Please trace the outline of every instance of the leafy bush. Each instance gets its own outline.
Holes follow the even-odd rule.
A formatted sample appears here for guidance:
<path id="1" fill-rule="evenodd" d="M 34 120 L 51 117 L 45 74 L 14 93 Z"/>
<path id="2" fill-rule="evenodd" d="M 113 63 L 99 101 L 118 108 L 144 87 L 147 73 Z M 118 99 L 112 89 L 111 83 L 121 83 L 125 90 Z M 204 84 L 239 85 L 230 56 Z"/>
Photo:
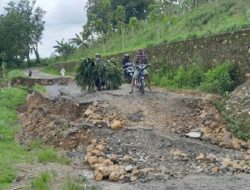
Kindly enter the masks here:
<path id="1" fill-rule="evenodd" d="M 177 71 L 175 78 L 174 76 L 174 81 L 177 85 L 178 87 L 182 87 L 186 85 L 186 78 L 187 74 L 183 66 L 180 66 L 178 70 Z"/>
<path id="2" fill-rule="evenodd" d="M 95 88 L 95 81 L 100 79 L 105 82 L 106 88 L 109 89 L 116 89 L 122 84 L 123 80 L 123 72 L 117 65 L 117 64 L 112 61 L 102 62 L 97 62 L 93 59 L 91 58 L 87 58 L 82 60 L 77 69 L 76 78 L 77 85 L 81 87 L 83 91 L 84 90 L 93 91 Z"/>
<path id="3" fill-rule="evenodd" d="M 118 89 L 121 84 L 122 84 L 123 80 L 123 71 L 117 65 L 117 63 L 113 63 L 112 61 L 108 61 L 104 68 L 104 79 L 106 83 L 106 88 L 109 89 Z"/>
<path id="4" fill-rule="evenodd" d="M 190 66 L 187 71 L 187 86 L 189 86 L 193 88 L 196 87 L 200 86 L 201 83 L 204 77 L 204 72 L 203 68 L 199 65 L 197 64 L 194 64 L 190 65 Z"/>
<path id="5" fill-rule="evenodd" d="M 238 85 L 242 84 L 245 80 L 245 74 L 243 70 L 239 65 L 234 65 L 229 63 L 225 63 L 223 64 L 219 64 L 214 68 L 209 70 L 206 75 L 204 82 L 203 81 L 202 87 L 205 91 L 215 93 L 224 94 L 224 93 L 233 91 Z"/>
<path id="6" fill-rule="evenodd" d="M 203 78 L 204 72 L 202 68 L 198 65 L 196 64 L 192 64 L 186 69 L 184 69 L 181 65 L 177 71 L 176 75 L 174 78 L 174 82 L 176 83 L 177 87 L 191 87 L 193 88 L 199 86 Z"/>
<path id="7" fill-rule="evenodd" d="M 95 86 L 95 82 L 99 75 L 98 74 L 98 70 L 95 63 L 94 59 L 88 58 L 84 59 L 82 61 L 79 65 L 77 69 L 76 78 L 77 85 L 81 87 L 84 91 L 86 88 L 89 92 L 90 91 L 94 90 Z"/>
<path id="8" fill-rule="evenodd" d="M 236 64 L 230 64 L 229 73 L 231 80 L 232 78 L 233 84 L 232 82 L 232 87 L 231 91 L 235 89 L 237 87 L 242 84 L 246 81 L 246 75 L 244 67 L 240 65 Z"/>

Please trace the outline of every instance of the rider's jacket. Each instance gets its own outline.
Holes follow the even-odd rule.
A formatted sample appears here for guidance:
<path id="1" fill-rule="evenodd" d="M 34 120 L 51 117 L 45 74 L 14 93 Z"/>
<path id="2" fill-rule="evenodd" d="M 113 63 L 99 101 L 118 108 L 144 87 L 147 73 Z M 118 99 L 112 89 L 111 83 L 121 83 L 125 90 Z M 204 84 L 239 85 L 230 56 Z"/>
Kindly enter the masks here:
<path id="1" fill-rule="evenodd" d="M 145 57 L 137 56 L 134 61 L 135 65 L 139 64 L 143 64 L 147 65 L 148 64 L 148 60 L 147 57 Z"/>
<path id="2" fill-rule="evenodd" d="M 131 66 L 131 60 L 130 62 L 129 58 L 125 58 L 122 60 L 123 68 L 126 68 Z"/>

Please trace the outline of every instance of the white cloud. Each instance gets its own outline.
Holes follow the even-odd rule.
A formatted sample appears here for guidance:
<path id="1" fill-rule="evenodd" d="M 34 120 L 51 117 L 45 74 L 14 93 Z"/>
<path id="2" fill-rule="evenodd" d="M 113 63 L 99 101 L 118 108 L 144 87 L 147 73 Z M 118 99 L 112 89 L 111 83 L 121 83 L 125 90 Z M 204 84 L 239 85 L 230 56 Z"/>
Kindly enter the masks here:
<path id="1" fill-rule="evenodd" d="M 50 56 L 53 51 L 54 51 L 52 47 L 56 44 L 55 40 L 68 39 L 74 37 L 76 33 L 82 32 L 82 27 L 86 22 L 86 14 L 85 5 L 88 0 L 37 0 L 36 5 L 41 7 L 42 9 L 46 11 L 45 20 L 46 21 L 45 26 L 45 30 L 43 34 L 42 44 L 41 44 L 39 49 L 40 51 L 41 57 L 45 57 Z M 3 9 L 7 4 L 11 0 L 0 0 L 0 14 L 4 13 Z"/>

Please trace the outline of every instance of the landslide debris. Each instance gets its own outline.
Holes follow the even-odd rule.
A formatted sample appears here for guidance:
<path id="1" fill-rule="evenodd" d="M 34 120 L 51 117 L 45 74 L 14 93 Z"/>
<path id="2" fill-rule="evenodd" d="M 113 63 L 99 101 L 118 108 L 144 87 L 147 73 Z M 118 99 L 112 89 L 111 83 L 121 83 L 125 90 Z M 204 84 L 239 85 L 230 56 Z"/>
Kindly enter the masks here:
<path id="1" fill-rule="evenodd" d="M 101 102 L 96 101 L 88 103 L 81 103 L 75 102 L 72 98 L 65 96 L 61 96 L 55 99 L 51 99 L 38 93 L 34 93 L 29 96 L 26 106 L 21 109 L 23 113 L 20 116 L 20 120 L 23 126 L 17 137 L 22 144 L 30 144 L 36 140 L 41 140 L 48 144 L 56 147 L 60 147 L 67 151 L 69 156 L 73 158 L 80 155 L 80 162 L 76 164 L 87 164 L 89 168 L 93 170 L 95 180 L 102 180 L 130 182 L 138 180 L 141 182 L 162 181 L 180 177 L 192 174 L 201 174 L 216 175 L 233 174 L 243 172 L 250 173 L 250 159 L 249 144 L 233 137 L 223 124 L 218 111 L 212 106 L 211 102 L 203 101 L 202 99 L 180 98 L 174 101 L 168 101 L 181 107 L 173 111 L 165 110 L 166 114 L 171 114 L 162 119 L 166 119 L 166 127 L 175 133 L 169 136 L 165 135 L 157 128 L 157 124 L 162 122 L 161 112 L 156 112 L 156 110 L 164 111 L 165 107 L 162 103 L 163 99 L 159 98 L 153 101 L 145 101 L 150 105 L 142 104 L 140 101 L 128 99 L 122 100 L 118 97 L 110 102 L 101 101 Z M 200 138 L 195 140 L 181 136 L 190 131 L 198 131 L 202 134 Z M 148 121 L 148 116 L 150 119 L 150 124 L 154 124 L 156 128 L 144 128 Z M 131 114 L 131 108 L 127 101 L 134 104 L 132 110 L 135 115 Z M 151 108 L 143 109 L 145 106 L 151 106 Z M 121 110 L 122 106 L 128 109 Z M 185 128 L 186 124 L 191 127 Z M 115 105 L 121 107 L 115 107 L 110 105 Z M 222 148 L 224 147 L 229 148 L 230 150 Z M 130 125 L 139 127 L 129 127 Z M 150 118 L 147 114 L 151 114 Z"/>
<path id="2" fill-rule="evenodd" d="M 61 147 L 66 150 L 72 150 L 82 145 L 87 145 L 94 138 L 90 131 L 94 126 L 101 127 L 111 127 L 112 129 L 121 128 L 125 121 L 125 118 L 120 115 L 116 110 L 104 110 L 108 107 L 106 103 L 99 103 L 97 102 L 80 105 L 69 97 L 62 96 L 58 99 L 50 99 L 34 91 L 27 99 L 27 104 L 21 109 L 23 112 L 20 116 L 20 120 L 22 124 L 22 129 L 18 132 L 17 137 L 21 144 L 25 144 L 29 145 L 36 140 L 41 140 L 47 144 L 57 147 Z"/>

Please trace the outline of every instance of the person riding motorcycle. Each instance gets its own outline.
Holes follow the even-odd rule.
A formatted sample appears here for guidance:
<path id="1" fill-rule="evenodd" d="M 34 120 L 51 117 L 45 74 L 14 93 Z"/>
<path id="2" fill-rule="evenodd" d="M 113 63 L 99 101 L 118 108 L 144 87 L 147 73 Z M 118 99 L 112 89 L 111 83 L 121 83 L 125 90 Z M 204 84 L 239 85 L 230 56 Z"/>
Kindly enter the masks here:
<path id="1" fill-rule="evenodd" d="M 129 82 L 131 82 L 133 73 L 134 73 L 133 65 L 131 61 L 130 62 L 130 58 L 129 54 L 125 54 L 123 59 L 122 62 L 123 67 L 124 71 L 124 75 L 126 79 L 128 79 Z"/>
<path id="2" fill-rule="evenodd" d="M 137 65 L 148 65 L 148 60 L 145 54 L 142 49 L 139 49 L 137 52 L 136 59 L 135 57 L 134 64 Z M 134 73 L 133 78 L 131 84 L 131 89 L 130 94 L 132 94 L 133 93 L 133 89 L 135 85 L 135 80 L 137 79 L 139 75 L 139 71 L 136 69 Z M 148 71 L 145 69 L 143 71 L 143 75 L 144 75 L 148 82 L 148 89 L 151 90 L 150 80 L 148 75 Z"/>
<path id="3" fill-rule="evenodd" d="M 129 66 L 131 66 L 129 64 L 131 63 L 129 54 L 124 54 L 124 57 L 122 61 L 123 67 L 124 69 L 128 67 Z"/>

